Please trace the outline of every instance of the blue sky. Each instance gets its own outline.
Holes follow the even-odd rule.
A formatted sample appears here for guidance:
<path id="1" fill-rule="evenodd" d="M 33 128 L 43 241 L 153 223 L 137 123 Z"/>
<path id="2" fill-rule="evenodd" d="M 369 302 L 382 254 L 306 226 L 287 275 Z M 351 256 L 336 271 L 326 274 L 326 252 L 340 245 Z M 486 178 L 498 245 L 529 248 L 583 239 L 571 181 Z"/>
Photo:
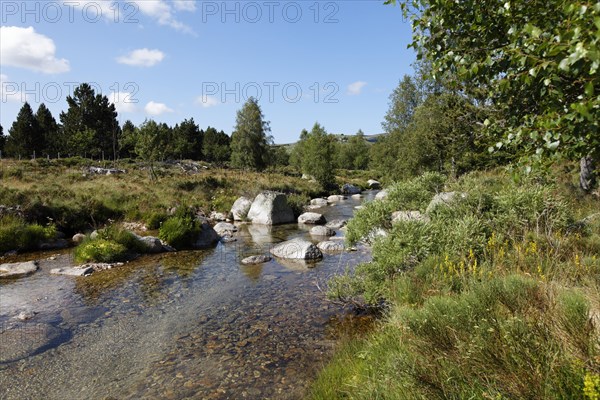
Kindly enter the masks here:
<path id="1" fill-rule="evenodd" d="M 138 125 L 148 117 L 171 125 L 191 117 L 203 128 L 210 125 L 231 133 L 235 124 L 235 114 L 248 96 L 260 96 L 259 101 L 266 119 L 270 122 L 276 144 L 296 141 L 301 130 L 319 122 L 331 133 L 353 134 L 360 128 L 367 134 L 380 133 L 380 124 L 387 109 L 389 95 L 404 74 L 411 73 L 415 55 L 407 46 L 411 39 L 410 22 L 404 21 L 398 7 L 384 6 L 382 1 L 196 1 L 141 0 L 137 1 L 60 1 L 28 2 L 3 0 L 0 4 L 1 32 L 0 77 L 2 81 L 0 121 L 6 134 L 24 99 L 30 102 L 35 110 L 40 102 L 45 102 L 57 120 L 74 85 L 83 82 L 94 82 L 97 89 L 116 103 L 121 124 L 128 118 Z"/>

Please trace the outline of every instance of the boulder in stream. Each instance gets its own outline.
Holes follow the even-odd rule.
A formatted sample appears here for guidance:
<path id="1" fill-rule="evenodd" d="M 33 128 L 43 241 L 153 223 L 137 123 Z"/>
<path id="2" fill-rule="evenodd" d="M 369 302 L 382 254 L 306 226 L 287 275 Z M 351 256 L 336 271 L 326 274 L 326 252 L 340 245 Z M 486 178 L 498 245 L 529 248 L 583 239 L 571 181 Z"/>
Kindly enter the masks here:
<path id="1" fill-rule="evenodd" d="M 0 264 L 0 279 L 20 278 L 34 273 L 39 269 L 37 261 L 29 261 L 27 262 Z"/>
<path id="2" fill-rule="evenodd" d="M 345 249 L 344 244 L 342 241 L 335 241 L 329 240 L 327 241 L 323 241 L 318 243 L 317 246 L 321 251 L 326 252 L 341 252 Z"/>
<path id="3" fill-rule="evenodd" d="M 298 238 L 283 242 L 273 247 L 270 251 L 274 256 L 285 259 L 308 260 L 316 260 L 322 258 L 322 253 L 314 244 L 306 240 Z"/>
<path id="4" fill-rule="evenodd" d="M 325 236 L 329 237 L 335 235 L 335 231 L 332 229 L 325 226 L 316 226 L 312 228 L 311 227 L 310 233 L 311 235 L 318 236 Z"/>
<path id="5" fill-rule="evenodd" d="M 255 199 L 248 212 L 247 219 L 251 221 L 253 224 L 274 225 L 294 222 L 294 215 L 293 211 L 287 202 L 287 197 L 281 193 L 270 191 L 266 191 L 259 194 Z"/>
<path id="6" fill-rule="evenodd" d="M 270 261 L 272 257 L 265 255 L 253 255 L 255 256 L 250 256 L 245 258 L 241 260 L 241 263 L 245 265 L 252 265 L 265 263 Z"/>
<path id="7" fill-rule="evenodd" d="M 230 212 L 234 221 L 242 221 L 246 219 L 249 211 L 252 205 L 252 201 L 245 197 L 239 197 L 233 204 Z"/>
<path id="8" fill-rule="evenodd" d="M 327 222 L 326 221 L 325 217 L 321 214 L 313 212 L 307 212 L 305 213 L 304 213 L 298 217 L 298 223 L 309 224 L 324 224 Z"/>

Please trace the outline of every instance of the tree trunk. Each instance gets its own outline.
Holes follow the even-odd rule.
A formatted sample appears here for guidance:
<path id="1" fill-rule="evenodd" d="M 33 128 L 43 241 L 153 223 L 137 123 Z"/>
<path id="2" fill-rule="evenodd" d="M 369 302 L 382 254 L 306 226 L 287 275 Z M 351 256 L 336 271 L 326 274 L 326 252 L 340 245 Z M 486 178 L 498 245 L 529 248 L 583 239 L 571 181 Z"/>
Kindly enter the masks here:
<path id="1" fill-rule="evenodd" d="M 580 164 L 580 186 L 584 191 L 589 192 L 596 186 L 596 173 L 594 160 L 591 156 L 581 157 Z"/>

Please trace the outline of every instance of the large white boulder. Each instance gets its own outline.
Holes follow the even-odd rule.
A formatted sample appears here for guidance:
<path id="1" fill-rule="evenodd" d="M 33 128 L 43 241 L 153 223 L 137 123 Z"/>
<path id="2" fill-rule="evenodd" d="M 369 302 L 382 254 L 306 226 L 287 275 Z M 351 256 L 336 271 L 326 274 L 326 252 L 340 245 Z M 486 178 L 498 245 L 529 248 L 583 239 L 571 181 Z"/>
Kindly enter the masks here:
<path id="1" fill-rule="evenodd" d="M 323 198 L 315 198 L 310 201 L 310 205 L 321 207 L 327 206 L 328 204 L 327 199 Z"/>
<path id="2" fill-rule="evenodd" d="M 245 220 L 250 209 L 252 204 L 251 200 L 245 197 L 239 197 L 234 203 L 230 211 L 234 221 L 240 221 Z"/>
<path id="3" fill-rule="evenodd" d="M 0 264 L 0 279 L 7 278 L 17 278 L 25 276 L 32 274 L 38 270 L 38 266 L 37 262 L 33 261 L 26 262 L 14 263 Z"/>
<path id="4" fill-rule="evenodd" d="M 270 251 L 274 256 L 285 259 L 306 260 L 314 260 L 322 258 L 322 252 L 312 243 L 303 239 L 295 239 L 283 242 L 273 247 Z"/>
<path id="5" fill-rule="evenodd" d="M 259 194 L 255 199 L 248 212 L 247 219 L 254 224 L 273 225 L 294 222 L 295 218 L 294 217 L 293 211 L 287 202 L 287 198 L 284 194 L 271 191 L 266 191 Z"/>

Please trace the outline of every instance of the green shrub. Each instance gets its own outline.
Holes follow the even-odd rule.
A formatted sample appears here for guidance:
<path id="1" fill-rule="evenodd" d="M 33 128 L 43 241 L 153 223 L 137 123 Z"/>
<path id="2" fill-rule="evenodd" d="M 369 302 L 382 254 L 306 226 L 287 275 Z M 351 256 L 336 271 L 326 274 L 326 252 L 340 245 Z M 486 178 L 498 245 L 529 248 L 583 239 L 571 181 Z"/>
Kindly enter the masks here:
<path id="1" fill-rule="evenodd" d="M 54 225 L 50 225 L 45 227 L 37 224 L 28 224 L 19 217 L 5 216 L 0 219 L 0 252 L 4 252 L 12 250 L 22 251 L 33 250 L 37 248 L 42 241 L 54 239 L 56 235 L 56 229 Z"/>
<path id="2" fill-rule="evenodd" d="M 136 238 L 134 234 L 124 229 L 118 225 L 112 225 L 108 227 L 100 230 L 99 229 L 97 239 L 101 239 L 112 242 L 117 243 L 125 247 L 127 250 L 139 253 L 144 253 L 148 250 L 145 244 Z"/>
<path id="3" fill-rule="evenodd" d="M 443 175 L 435 173 L 426 173 L 420 177 L 405 181 L 396 183 L 388 188 L 388 196 L 384 199 L 371 202 L 367 204 L 361 209 L 356 212 L 354 216 L 348 223 L 348 228 L 346 236 L 348 242 L 352 244 L 366 237 L 374 228 L 379 227 L 387 229 L 391 228 L 391 213 L 395 211 L 407 210 L 419 210 L 424 211 L 434 195 L 441 190 L 446 179 Z"/>
<path id="4" fill-rule="evenodd" d="M 144 220 L 146 225 L 148 229 L 153 230 L 159 229 L 162 223 L 168 219 L 168 215 L 166 213 L 162 212 L 151 212 L 146 215 L 146 216 Z"/>
<path id="5" fill-rule="evenodd" d="M 80 263 L 93 262 L 103 262 L 108 263 L 126 260 L 129 254 L 127 249 L 124 245 L 105 239 L 90 239 L 88 238 L 75 248 L 74 255 L 75 260 Z"/>
<path id="6" fill-rule="evenodd" d="M 564 231 L 574 219 L 565 201 L 558 195 L 554 193 L 551 187 L 534 184 L 527 184 L 516 187 L 509 186 L 500 191 L 495 198 L 494 224 L 510 238 L 521 238 L 526 230 L 531 230 L 539 234 Z"/>
<path id="7" fill-rule="evenodd" d="M 186 215 L 184 216 L 174 216 L 166 220 L 161 226 L 159 232 L 159 237 L 170 245 L 178 249 L 191 248 L 201 229 L 201 228 L 199 223 L 190 215 Z"/>

